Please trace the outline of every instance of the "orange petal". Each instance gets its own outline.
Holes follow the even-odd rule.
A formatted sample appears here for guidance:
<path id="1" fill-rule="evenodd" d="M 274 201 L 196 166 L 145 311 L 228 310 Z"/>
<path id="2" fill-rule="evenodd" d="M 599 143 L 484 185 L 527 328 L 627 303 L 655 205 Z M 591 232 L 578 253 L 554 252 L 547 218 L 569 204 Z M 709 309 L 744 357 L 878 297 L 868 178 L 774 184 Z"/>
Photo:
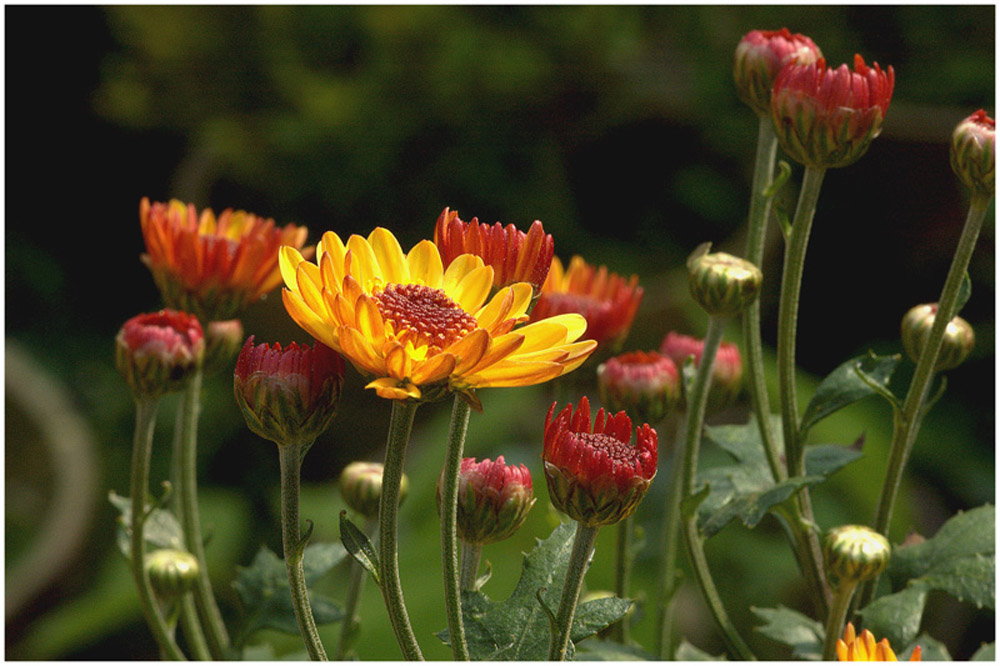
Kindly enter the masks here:
<path id="1" fill-rule="evenodd" d="M 358 367 L 364 370 L 364 374 L 383 376 L 387 374 L 385 361 L 375 351 L 371 346 L 368 340 L 352 327 L 348 326 L 341 326 L 338 330 L 338 335 L 342 352 L 346 356 Z"/>
<path id="2" fill-rule="evenodd" d="M 432 384 L 441 381 L 450 375 L 456 366 L 456 359 L 451 353 L 439 353 L 429 358 L 424 362 L 415 364 L 413 372 L 410 378 L 412 382 L 418 385 Z"/>
<path id="3" fill-rule="evenodd" d="M 487 368 L 500 362 L 515 353 L 524 344 L 524 337 L 518 333 L 513 333 L 493 339 L 489 349 L 483 357 L 475 366 L 469 374 L 478 374 Z"/>
<path id="4" fill-rule="evenodd" d="M 361 334 L 372 342 L 373 347 L 380 348 L 385 341 L 385 327 L 383 319 L 373 299 L 366 294 L 362 294 L 355 303 L 355 319 L 357 328 Z"/>
<path id="5" fill-rule="evenodd" d="M 408 377 L 412 369 L 412 363 L 403 345 L 393 342 L 385 356 L 385 360 L 386 374 L 399 379 L 403 379 Z"/>
<path id="6" fill-rule="evenodd" d="M 542 383 L 558 376 L 563 367 L 555 363 L 520 363 L 509 361 L 505 361 L 486 368 L 482 372 L 463 378 L 470 387 L 506 387 L 527 386 Z"/>
<path id="7" fill-rule="evenodd" d="M 419 388 L 411 383 L 407 382 L 402 383 L 398 380 L 393 378 L 379 378 L 369 383 L 365 388 L 370 388 L 375 389 L 377 394 L 383 398 L 395 400 L 418 399 L 422 396 Z"/>
<path id="8" fill-rule="evenodd" d="M 478 363 L 489 347 L 490 337 L 486 330 L 478 328 L 457 342 L 449 346 L 445 351 L 458 359 L 453 372 L 458 375 L 465 374 Z"/>
<path id="9" fill-rule="evenodd" d="M 300 295 L 288 289 L 282 289 L 282 298 L 287 312 L 298 325 L 315 338 L 339 352 L 340 348 L 334 327 L 327 324 L 308 307 Z"/>

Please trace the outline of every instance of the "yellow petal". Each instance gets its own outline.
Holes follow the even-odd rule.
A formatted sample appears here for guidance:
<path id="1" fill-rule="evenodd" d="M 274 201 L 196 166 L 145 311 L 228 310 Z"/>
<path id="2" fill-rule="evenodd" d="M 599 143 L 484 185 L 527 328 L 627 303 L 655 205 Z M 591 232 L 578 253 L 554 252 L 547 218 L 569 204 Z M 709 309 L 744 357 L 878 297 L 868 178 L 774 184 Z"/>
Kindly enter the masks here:
<path id="1" fill-rule="evenodd" d="M 328 231 L 323 234 L 320 242 L 317 246 L 316 253 L 316 263 L 319 264 L 323 256 L 330 254 L 335 266 L 343 266 L 346 252 L 346 248 L 342 240 L 335 232 Z M 338 281 L 343 279 L 343 275 L 341 275 Z"/>
<path id="2" fill-rule="evenodd" d="M 492 287 L 494 270 L 491 266 L 482 266 L 465 275 L 448 295 L 466 312 L 476 312 L 481 308 Z"/>
<path id="3" fill-rule="evenodd" d="M 543 292 L 555 291 L 560 292 L 566 291 L 564 283 L 564 271 L 562 263 L 557 256 L 554 255 L 550 266 L 550 270 L 544 283 L 541 290 Z"/>
<path id="4" fill-rule="evenodd" d="M 478 268 L 483 266 L 483 262 L 481 258 L 477 256 L 469 254 L 463 254 L 454 259 L 445 271 L 441 287 L 450 296 L 455 288 L 465 276 Z"/>
<path id="5" fill-rule="evenodd" d="M 330 313 L 320 291 L 321 287 L 318 283 L 320 280 L 319 269 L 316 265 L 309 262 L 303 261 L 298 266 L 296 273 L 298 292 L 309 308 L 320 318 L 329 319 Z"/>
<path id="6" fill-rule="evenodd" d="M 471 387 L 506 387 L 527 386 L 545 382 L 559 376 L 562 368 L 559 364 L 551 363 L 517 363 L 508 361 L 499 363 L 485 369 L 479 373 L 463 378 Z"/>
<path id="7" fill-rule="evenodd" d="M 550 348 L 564 344 L 570 340 L 566 326 L 561 320 L 561 317 L 553 317 L 540 320 L 517 329 L 517 332 L 525 336 L 526 340 L 521 352 L 526 354 Z"/>
<path id="8" fill-rule="evenodd" d="M 423 362 L 415 365 L 413 372 L 410 378 L 417 385 L 433 384 L 442 380 L 449 376 L 455 368 L 456 360 L 452 354 L 448 353 L 439 353 L 429 358 Z"/>
<path id="9" fill-rule="evenodd" d="M 349 266 L 350 273 L 357 281 L 364 291 L 370 291 L 374 280 L 382 278 L 381 270 L 374 252 L 366 239 L 356 234 L 349 238 L 347 246 L 351 258 Z"/>
<path id="10" fill-rule="evenodd" d="M 513 354 L 521 347 L 524 342 L 524 336 L 519 333 L 512 333 L 493 339 L 488 350 L 472 370 L 469 374 L 477 374 L 489 367 L 505 359 Z"/>
<path id="11" fill-rule="evenodd" d="M 403 284 L 408 283 L 410 278 L 408 265 L 398 242 L 394 235 L 387 229 L 378 226 L 368 237 L 368 241 L 379 264 L 384 282 L 389 283 Z"/>
<path id="12" fill-rule="evenodd" d="M 836 652 L 838 661 L 847 661 L 847 645 L 843 639 L 838 639 L 836 645 Z"/>
<path id="13" fill-rule="evenodd" d="M 443 273 L 443 266 L 438 249 L 431 241 L 425 240 L 420 242 L 411 249 L 406 258 L 410 274 L 410 280 L 434 288 L 441 288 Z"/>
<path id="14" fill-rule="evenodd" d="M 356 320 L 354 313 L 354 309 L 350 303 L 343 295 L 338 293 L 334 294 L 324 288 L 322 293 L 327 306 L 331 314 L 331 319 L 337 326 L 354 324 Z"/>
<path id="15" fill-rule="evenodd" d="M 341 326 L 338 330 L 338 335 L 342 352 L 346 356 L 358 367 L 364 370 L 364 374 L 383 376 L 387 374 L 384 360 L 374 350 L 367 339 L 362 336 L 359 331 L 349 326 Z"/>
<path id="16" fill-rule="evenodd" d="M 410 376 L 412 368 L 412 363 L 403 345 L 395 343 L 390 348 L 385 357 L 386 374 L 399 379 L 404 379 Z"/>
<path id="17" fill-rule="evenodd" d="M 531 302 L 533 294 L 533 290 L 530 284 L 521 282 L 510 286 L 514 296 L 514 301 L 508 317 L 519 317 L 525 314 Z"/>
<path id="18" fill-rule="evenodd" d="M 563 366 L 562 375 L 575 370 L 586 361 L 597 347 L 597 342 L 592 340 L 588 340 L 575 343 L 568 348 L 568 356 L 562 362 Z"/>
<path id="19" fill-rule="evenodd" d="M 504 288 L 497 293 L 492 299 L 475 314 L 479 326 L 490 331 L 496 323 L 507 318 L 507 314 L 511 311 L 515 298 L 513 290 L 509 288 Z"/>
<path id="20" fill-rule="evenodd" d="M 372 298 L 366 294 L 362 294 L 358 299 L 355 305 L 356 326 L 360 333 L 372 342 L 373 347 L 379 348 L 383 345 L 385 338 L 385 331 L 384 322 L 376 304 Z"/>
<path id="21" fill-rule="evenodd" d="M 282 289 L 282 297 L 286 310 L 294 321 L 307 332 L 324 344 L 338 351 L 342 351 L 334 328 L 328 325 L 308 307 L 300 295 L 288 289 Z"/>
<path id="22" fill-rule="evenodd" d="M 365 388 L 375 389 L 377 394 L 383 398 L 395 400 L 418 399 L 422 396 L 419 388 L 411 383 L 407 382 L 400 383 L 397 379 L 386 377 L 374 380 L 368 384 Z"/>
<path id="23" fill-rule="evenodd" d="M 449 346 L 445 351 L 459 359 L 454 370 L 454 374 L 464 374 L 471 370 L 478 363 L 489 347 L 490 337 L 486 330 L 478 328 L 457 342 Z"/>
<path id="24" fill-rule="evenodd" d="M 294 291 L 298 290 L 296 275 L 296 267 L 305 260 L 296 248 L 289 246 L 282 246 L 279 251 L 279 266 L 281 275 L 284 282 L 287 287 Z"/>

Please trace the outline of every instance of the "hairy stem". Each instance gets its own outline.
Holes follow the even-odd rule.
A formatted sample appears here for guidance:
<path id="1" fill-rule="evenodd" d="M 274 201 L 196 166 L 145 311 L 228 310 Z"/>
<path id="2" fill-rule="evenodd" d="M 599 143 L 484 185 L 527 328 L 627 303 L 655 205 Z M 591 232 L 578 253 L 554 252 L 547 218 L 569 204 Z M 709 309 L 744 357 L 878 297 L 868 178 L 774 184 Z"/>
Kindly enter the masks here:
<path id="1" fill-rule="evenodd" d="M 454 399 L 448 441 L 440 508 L 441 530 L 441 540 L 446 610 L 453 656 L 455 661 L 468 661 L 469 657 L 461 608 L 459 557 L 459 542 L 457 532 L 457 505 L 461 465 L 470 412 L 468 403 L 456 395 Z"/>
<path id="2" fill-rule="evenodd" d="M 556 630 L 551 634 L 548 661 L 565 661 L 570 639 L 571 630 L 581 588 L 594 546 L 599 527 L 587 527 L 578 522 L 556 619 Z"/>
<path id="3" fill-rule="evenodd" d="M 823 651 L 823 661 L 836 661 L 836 644 L 842 633 L 848 609 L 858 582 L 852 581 L 842 581 L 838 586 L 833 596 L 833 602 L 831 606 L 826 625 L 826 630 Z"/>
<path id="4" fill-rule="evenodd" d="M 678 586 L 679 575 L 677 561 L 680 532 L 680 505 L 684 495 L 683 435 L 684 413 L 679 416 L 679 428 L 675 440 L 674 452 L 671 458 L 671 475 L 663 526 L 663 537 L 661 545 L 661 559 L 663 563 L 659 578 L 659 600 L 657 625 L 655 654 L 662 660 L 669 660 L 673 658 L 674 629 L 672 621 L 673 600 Z"/>
<path id="5" fill-rule="evenodd" d="M 633 517 L 630 515 L 616 525 L 617 536 L 616 545 L 616 561 L 615 596 L 625 599 L 629 598 L 629 583 L 632 561 Z M 629 633 L 627 623 L 627 618 L 623 616 L 620 620 L 611 626 L 612 637 L 621 644 L 627 644 Z"/>
<path id="6" fill-rule="evenodd" d="M 470 591 L 474 589 L 477 579 L 478 570 L 481 558 L 482 550 L 482 546 L 465 542 L 461 543 L 461 571 L 460 582 L 462 591 Z"/>

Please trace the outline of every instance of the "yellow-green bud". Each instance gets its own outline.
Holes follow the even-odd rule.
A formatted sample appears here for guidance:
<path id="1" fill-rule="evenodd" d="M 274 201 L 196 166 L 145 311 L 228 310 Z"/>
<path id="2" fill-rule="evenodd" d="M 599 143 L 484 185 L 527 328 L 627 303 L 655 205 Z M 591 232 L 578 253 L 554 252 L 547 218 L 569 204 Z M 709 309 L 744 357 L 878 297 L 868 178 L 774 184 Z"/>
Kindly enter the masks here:
<path id="1" fill-rule="evenodd" d="M 953 132 L 950 159 L 953 170 L 965 184 L 976 194 L 992 197 L 995 190 L 995 121 L 987 115 L 985 111 L 980 109 L 960 123 Z"/>
<path id="2" fill-rule="evenodd" d="M 972 327 L 966 320 L 956 316 L 947 324 L 935 367 L 935 371 L 950 370 L 960 365 L 970 354 L 976 342 Z M 938 308 L 938 303 L 914 306 L 905 314 L 901 324 L 901 337 L 904 349 L 912 361 L 917 362 L 929 338 Z"/>
<path id="3" fill-rule="evenodd" d="M 232 320 L 216 321 L 209 322 L 205 328 L 205 340 L 206 344 L 203 368 L 206 376 L 210 376 L 230 367 L 244 343 L 244 327 L 239 319 Z"/>
<path id="4" fill-rule="evenodd" d="M 160 549 L 149 554 L 145 563 L 145 568 L 149 575 L 151 584 L 158 596 L 162 598 L 170 598 L 182 595 L 193 588 L 199 575 L 199 564 L 195 556 L 186 551 L 174 549 Z"/>
<path id="5" fill-rule="evenodd" d="M 711 244 L 706 243 L 696 249 L 687 262 L 689 274 L 689 287 L 692 297 L 712 316 L 732 316 L 738 314 L 756 300 L 762 283 L 762 273 L 752 262 L 724 253 L 708 253 Z"/>
<path id="6" fill-rule="evenodd" d="M 343 469 L 339 479 L 339 486 L 342 495 L 349 508 L 367 518 L 377 518 L 382 489 L 383 465 L 379 463 L 369 462 L 352 462 Z M 399 500 L 401 504 L 408 492 L 408 478 L 404 473 L 401 478 L 399 493 Z"/>
<path id="7" fill-rule="evenodd" d="M 831 529 L 824 538 L 823 551 L 828 571 L 841 582 L 863 582 L 871 579 L 883 572 L 888 564 L 891 550 L 888 542 L 884 536 L 865 526 L 847 525 Z"/>

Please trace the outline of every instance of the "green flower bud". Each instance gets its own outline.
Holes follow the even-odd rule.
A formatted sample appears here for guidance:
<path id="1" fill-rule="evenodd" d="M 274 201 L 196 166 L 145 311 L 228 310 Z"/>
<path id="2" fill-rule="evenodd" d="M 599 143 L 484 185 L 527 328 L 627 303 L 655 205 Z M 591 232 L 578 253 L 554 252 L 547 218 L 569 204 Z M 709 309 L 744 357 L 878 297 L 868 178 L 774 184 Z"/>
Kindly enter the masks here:
<path id="1" fill-rule="evenodd" d="M 242 347 L 244 338 L 244 329 L 240 319 L 221 321 L 211 321 L 205 328 L 206 349 L 203 367 L 206 376 L 213 375 L 224 369 L 229 368 Z"/>
<path id="2" fill-rule="evenodd" d="M 888 564 L 891 550 L 888 542 L 884 536 L 865 526 L 848 525 L 831 529 L 824 538 L 823 551 L 828 571 L 841 582 L 863 582 L 871 579 L 883 572 Z"/>
<path id="3" fill-rule="evenodd" d="M 339 486 L 341 494 L 348 506 L 354 511 L 366 518 L 372 519 L 377 518 L 382 490 L 383 464 L 371 462 L 352 462 L 343 469 L 339 479 Z M 399 493 L 400 504 L 408 493 L 409 480 L 404 473 L 401 478 Z"/>
<path id="4" fill-rule="evenodd" d="M 145 567 L 155 592 L 162 598 L 171 598 L 183 595 L 194 587 L 199 574 L 199 564 L 195 556 L 186 551 L 174 549 L 159 549 L 149 554 L 146 559 Z"/>
<path id="5" fill-rule="evenodd" d="M 960 365 L 970 355 L 975 343 L 975 337 L 971 325 L 960 317 L 955 316 L 947 326 L 935 366 L 935 371 L 950 370 Z M 910 309 L 904 316 L 901 325 L 901 336 L 904 349 L 912 361 L 917 362 L 923 349 L 926 344 L 933 326 L 938 307 L 937 303 L 919 305 Z"/>
<path id="6" fill-rule="evenodd" d="M 980 109 L 958 125 L 953 133 L 950 157 L 952 168 L 959 177 L 974 193 L 992 197 L 995 190 L 995 121 L 987 115 L 985 111 Z"/>
<path id="7" fill-rule="evenodd" d="M 708 253 L 711 244 L 706 243 L 696 249 L 687 262 L 689 274 L 689 287 L 692 297 L 712 316 L 732 316 L 740 313 L 757 298 L 762 280 L 762 273 L 752 262 L 724 253 Z"/>

